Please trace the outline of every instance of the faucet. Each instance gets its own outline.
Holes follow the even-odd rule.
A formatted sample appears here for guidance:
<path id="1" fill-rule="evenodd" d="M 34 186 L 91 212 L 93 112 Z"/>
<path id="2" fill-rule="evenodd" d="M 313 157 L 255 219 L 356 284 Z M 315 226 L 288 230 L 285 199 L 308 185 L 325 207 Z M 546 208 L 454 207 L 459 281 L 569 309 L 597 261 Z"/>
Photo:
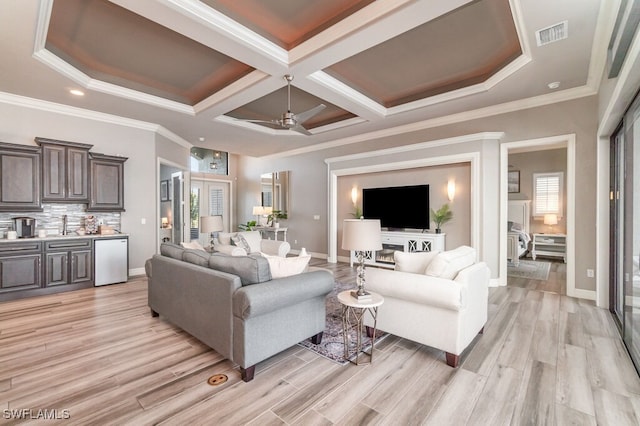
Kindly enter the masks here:
<path id="1" fill-rule="evenodd" d="M 63 226 L 62 235 L 67 235 L 67 215 L 63 215 L 62 219 L 63 223 Z"/>

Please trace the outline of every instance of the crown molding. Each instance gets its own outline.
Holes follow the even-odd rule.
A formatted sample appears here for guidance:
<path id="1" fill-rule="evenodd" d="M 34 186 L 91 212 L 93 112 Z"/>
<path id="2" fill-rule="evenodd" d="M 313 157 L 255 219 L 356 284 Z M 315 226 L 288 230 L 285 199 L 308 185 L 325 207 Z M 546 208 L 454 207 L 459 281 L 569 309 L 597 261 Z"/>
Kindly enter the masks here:
<path id="1" fill-rule="evenodd" d="M 415 144 L 406 145 L 362 153 L 353 154 L 325 159 L 325 164 L 331 164 L 346 161 L 383 156 L 388 156 L 393 154 L 416 151 L 418 150 L 471 142 L 489 140 L 501 140 L 505 134 L 504 132 L 482 132 L 478 133 L 431 141 L 428 141 Z"/>
<path id="2" fill-rule="evenodd" d="M 64 115 L 132 128 L 153 132 L 161 135 L 179 145 L 190 148 L 193 145 L 179 136 L 160 125 L 153 123 L 123 117 L 119 116 L 51 102 L 27 97 L 4 92 L 0 92 L 0 103 Z"/>
<path id="3" fill-rule="evenodd" d="M 361 134 L 301 148 L 264 156 L 259 158 L 278 158 L 304 154 L 317 151 L 398 135 L 478 119 L 534 108 L 596 95 L 597 91 L 593 87 L 583 86 L 576 88 L 509 102 L 426 120 Z"/>

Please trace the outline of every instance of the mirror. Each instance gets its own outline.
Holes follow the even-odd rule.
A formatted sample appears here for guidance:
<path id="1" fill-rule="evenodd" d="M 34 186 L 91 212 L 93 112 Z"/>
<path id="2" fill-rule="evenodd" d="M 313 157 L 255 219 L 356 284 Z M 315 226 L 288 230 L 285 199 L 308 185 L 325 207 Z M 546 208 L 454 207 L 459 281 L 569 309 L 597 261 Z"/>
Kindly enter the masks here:
<path id="1" fill-rule="evenodd" d="M 275 210 L 281 211 L 285 213 L 290 217 L 289 198 L 289 191 L 290 171 L 279 171 L 281 172 L 266 173 L 261 175 L 262 206 L 267 207 L 271 207 Z"/>

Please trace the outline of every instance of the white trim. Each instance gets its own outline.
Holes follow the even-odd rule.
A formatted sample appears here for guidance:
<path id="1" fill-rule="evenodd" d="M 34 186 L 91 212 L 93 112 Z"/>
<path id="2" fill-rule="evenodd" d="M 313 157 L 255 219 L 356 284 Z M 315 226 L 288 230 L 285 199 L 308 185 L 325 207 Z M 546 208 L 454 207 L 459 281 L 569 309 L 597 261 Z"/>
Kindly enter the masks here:
<path id="1" fill-rule="evenodd" d="M 480 140 L 501 139 L 506 134 L 503 132 L 483 132 L 478 133 L 454 137 L 432 141 L 428 141 L 420 143 L 389 148 L 368 152 L 353 154 L 337 157 L 333 157 L 325 159 L 325 163 L 330 164 L 344 161 L 348 161 L 379 156 L 387 156 L 393 154 L 413 151 L 423 149 L 433 148 L 443 146 L 449 146 L 455 144 L 473 142 Z"/>
<path id="2" fill-rule="evenodd" d="M 575 270 L 576 266 L 575 257 L 575 203 L 576 137 L 574 133 L 543 138 L 504 143 L 500 145 L 500 203 L 499 261 L 499 283 L 503 286 L 507 284 L 507 231 L 504 225 L 507 221 L 507 203 L 508 199 L 507 184 L 508 162 L 509 150 L 530 147 L 545 149 L 561 146 L 565 147 L 567 151 L 566 196 L 566 213 L 567 255 L 566 281 L 567 295 L 572 297 L 589 298 L 590 290 L 575 289 Z"/>
<path id="3" fill-rule="evenodd" d="M 146 272 L 144 267 L 140 267 L 142 268 L 132 268 L 128 270 L 128 276 L 131 277 L 137 276 L 146 275 Z"/>
<path id="4" fill-rule="evenodd" d="M 600 137 L 597 142 L 596 189 L 596 229 L 595 233 L 596 239 L 596 290 L 597 298 L 596 303 L 598 307 L 608 309 L 610 306 L 609 294 L 610 286 L 609 267 L 610 257 L 610 210 L 610 138 Z"/>
<path id="5" fill-rule="evenodd" d="M 481 188 L 480 163 L 480 152 L 470 152 L 459 154 L 402 161 L 331 170 L 331 163 L 327 163 L 329 196 L 328 215 L 329 220 L 328 233 L 328 262 L 334 263 L 338 260 L 337 251 L 337 182 L 338 176 L 354 175 L 374 172 L 400 170 L 419 167 L 436 166 L 466 162 L 470 162 L 471 167 L 470 176 L 470 192 L 471 222 L 470 226 L 471 240 L 471 245 L 477 249 L 479 258 L 482 259 L 480 240 L 480 194 Z M 379 156 L 378 151 L 374 151 L 370 153 L 372 157 Z M 421 144 L 407 146 L 408 148 L 419 146 L 424 149 Z M 408 149 L 404 151 L 416 150 Z"/>
<path id="6" fill-rule="evenodd" d="M 28 108 L 86 119 L 133 128 L 154 132 L 163 136 L 177 144 L 189 148 L 194 145 L 160 125 L 152 123 L 85 109 L 32 98 L 22 96 L 4 92 L 0 92 L 0 103 L 3 103 L 20 107 Z"/>
<path id="7" fill-rule="evenodd" d="M 387 108 L 368 97 L 337 79 L 322 71 L 317 71 L 306 77 L 310 80 L 320 85 L 328 91 L 336 93 L 340 96 L 345 97 L 372 112 L 377 116 L 381 118 L 386 116 L 388 112 Z"/>
<path id="8" fill-rule="evenodd" d="M 315 144 L 300 148 L 259 157 L 265 159 L 271 159 L 303 154 L 372 140 L 449 125 L 527 109 L 539 107 L 596 95 L 597 93 L 592 87 L 583 86 L 575 88 L 559 91 L 552 93 L 490 106 L 407 124 L 364 133 L 353 136 L 333 140 L 329 142 Z"/>

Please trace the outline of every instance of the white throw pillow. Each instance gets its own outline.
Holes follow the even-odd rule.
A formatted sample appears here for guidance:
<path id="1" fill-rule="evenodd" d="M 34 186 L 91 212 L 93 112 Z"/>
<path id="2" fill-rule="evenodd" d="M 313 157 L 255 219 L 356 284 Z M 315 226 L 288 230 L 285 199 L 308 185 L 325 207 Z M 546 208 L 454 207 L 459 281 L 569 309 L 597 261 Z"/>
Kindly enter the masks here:
<path id="1" fill-rule="evenodd" d="M 434 258 L 438 255 L 439 251 L 423 252 L 408 252 L 394 251 L 394 260 L 395 264 L 394 269 L 397 271 L 412 273 L 424 274 L 425 271 Z"/>
<path id="2" fill-rule="evenodd" d="M 239 236 L 243 237 L 248 245 L 247 251 L 250 253 L 259 253 L 261 250 L 261 243 L 262 237 L 260 231 L 244 231 L 238 233 L 238 237 Z"/>
<path id="3" fill-rule="evenodd" d="M 310 260 L 311 256 L 284 257 L 267 255 L 263 253 L 262 255 L 268 260 L 270 266 L 271 274 L 273 279 L 296 275 L 304 272 Z"/>
<path id="4" fill-rule="evenodd" d="M 234 245 L 246 251 L 247 252 L 251 252 L 250 247 L 248 243 L 244 237 L 238 233 L 238 234 L 232 237 L 231 238 L 232 245 Z"/>
<path id="5" fill-rule="evenodd" d="M 186 248 L 187 249 L 193 249 L 197 250 L 206 251 L 204 247 L 197 241 L 194 241 L 190 242 L 181 242 L 182 247 Z"/>
<path id="6" fill-rule="evenodd" d="M 236 235 L 235 234 L 237 233 L 233 233 L 219 232 L 218 235 L 218 241 L 223 245 L 231 245 L 231 237 Z"/>
<path id="7" fill-rule="evenodd" d="M 475 263 L 476 259 L 476 250 L 467 246 L 461 246 L 456 249 L 439 253 L 428 266 L 425 271 L 425 274 L 428 275 L 448 279 L 454 279 L 459 271 Z"/>

